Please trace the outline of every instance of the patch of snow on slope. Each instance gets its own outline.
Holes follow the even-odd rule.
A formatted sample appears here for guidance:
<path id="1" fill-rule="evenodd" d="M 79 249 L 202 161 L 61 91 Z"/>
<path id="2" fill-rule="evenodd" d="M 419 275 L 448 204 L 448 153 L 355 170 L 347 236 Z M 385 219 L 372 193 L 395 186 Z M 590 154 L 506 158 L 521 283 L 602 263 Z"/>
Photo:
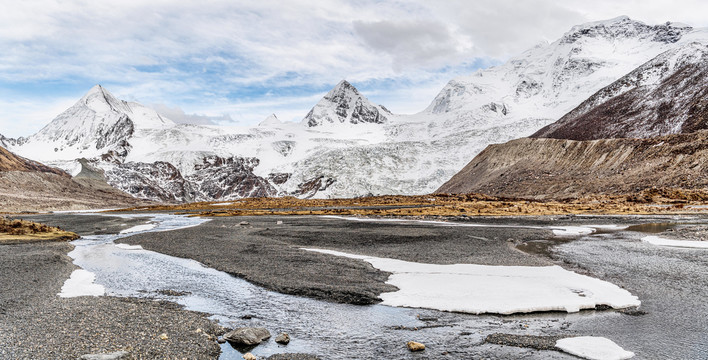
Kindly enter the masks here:
<path id="1" fill-rule="evenodd" d="M 399 287 L 399 291 L 380 294 L 384 305 L 406 307 L 425 308 L 447 311 L 477 314 L 489 313 L 504 314 L 525 313 L 541 311 L 556 311 L 577 312 L 583 309 L 593 309 L 599 305 L 605 305 L 615 308 L 624 308 L 640 306 L 640 302 L 637 297 L 611 283 L 565 270 L 558 266 L 537 267 L 521 266 L 497 266 L 466 264 L 445 265 L 425 264 L 392 259 L 349 254 L 330 250 L 307 248 L 303 250 L 363 260 L 380 270 L 392 273 L 386 283 Z"/>
<path id="2" fill-rule="evenodd" d="M 583 337 L 564 338 L 557 341 L 555 346 L 565 352 L 585 359 L 594 360 L 620 360 L 629 359 L 635 356 L 634 352 L 627 351 L 609 339 L 602 337 L 583 336 Z"/>

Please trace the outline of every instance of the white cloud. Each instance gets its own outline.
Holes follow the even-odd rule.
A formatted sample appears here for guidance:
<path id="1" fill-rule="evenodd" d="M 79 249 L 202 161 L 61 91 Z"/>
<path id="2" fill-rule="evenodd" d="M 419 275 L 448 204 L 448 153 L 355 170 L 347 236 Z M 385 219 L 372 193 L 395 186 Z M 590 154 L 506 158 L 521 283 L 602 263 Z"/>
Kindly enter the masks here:
<path id="1" fill-rule="evenodd" d="M 75 98 L 59 98 L 50 100 L 50 102 L 39 105 L 35 99 L 0 100 L 0 134 L 11 138 L 15 138 L 23 136 L 28 136 L 40 130 L 52 119 L 75 103 L 79 99 Z"/>
<path id="2" fill-rule="evenodd" d="M 220 123 L 228 123 L 233 121 L 229 115 L 225 114 L 218 116 L 212 116 L 197 114 L 187 114 L 178 106 L 173 107 L 163 104 L 148 104 L 148 106 L 152 108 L 162 115 L 172 120 L 177 123 L 207 125 L 214 125 Z"/>
<path id="3" fill-rule="evenodd" d="M 454 0 L 435 2 L 420 0 L 383 2 L 372 0 L 286 1 L 157 1 L 128 0 L 117 2 L 36 0 L 29 2 L 10 2 L 0 14 L 0 86 L 6 89 L 20 88 L 26 83 L 86 83 L 86 90 L 96 83 L 102 83 L 120 97 L 148 103 L 177 104 L 187 112 L 215 116 L 229 115 L 238 122 L 255 124 L 274 111 L 283 119 L 302 117 L 315 102 L 292 101 L 320 94 L 343 78 L 362 84 L 386 84 L 385 91 L 392 95 L 378 97 L 392 110 L 407 112 L 424 108 L 448 79 L 469 70 L 469 64 L 476 58 L 503 60 L 521 52 L 542 40 L 555 40 L 574 24 L 626 15 L 650 23 L 662 23 L 668 20 L 688 23 L 697 26 L 708 26 L 708 3 L 702 0 L 594 1 L 568 0 L 564 1 Z M 15 99 L 6 99 L 9 107 L 0 111 L 0 134 L 12 125 L 10 115 L 29 121 L 27 106 L 14 100 L 29 99 L 30 94 L 17 91 Z M 36 114 L 48 112 L 65 94 L 57 90 L 57 95 L 35 97 Z"/>

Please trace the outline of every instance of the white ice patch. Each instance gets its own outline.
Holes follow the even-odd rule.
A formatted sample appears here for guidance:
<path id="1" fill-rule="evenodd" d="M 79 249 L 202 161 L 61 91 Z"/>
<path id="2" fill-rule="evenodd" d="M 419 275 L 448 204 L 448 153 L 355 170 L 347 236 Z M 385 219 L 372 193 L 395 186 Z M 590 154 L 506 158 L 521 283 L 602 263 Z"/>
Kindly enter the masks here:
<path id="1" fill-rule="evenodd" d="M 552 230 L 554 235 L 559 236 L 575 236 L 586 235 L 594 233 L 595 229 L 593 227 L 579 226 L 569 226 L 557 227 L 550 227 Z"/>
<path id="2" fill-rule="evenodd" d="M 588 227 L 604 230 L 624 230 L 626 229 L 630 226 L 628 225 L 606 224 L 604 225 L 588 225 Z"/>
<path id="3" fill-rule="evenodd" d="M 392 306 L 422 308 L 477 314 L 488 313 L 507 314 L 543 311 L 556 311 L 577 312 L 582 309 L 592 309 L 599 305 L 605 305 L 615 308 L 624 308 L 640 306 L 640 302 L 637 297 L 611 283 L 572 272 L 557 266 L 538 267 L 520 266 L 497 266 L 466 264 L 444 265 L 416 263 L 393 259 L 349 254 L 337 251 L 305 248 L 305 250 L 367 261 L 380 270 L 393 273 L 386 282 L 397 287 L 399 291 L 380 294 L 383 304 Z"/>
<path id="4" fill-rule="evenodd" d="M 708 241 L 701 241 L 679 240 L 675 240 L 667 239 L 656 236 L 647 236 L 643 238 L 642 237 L 642 241 L 653 245 L 671 247 L 694 248 L 708 249 Z"/>
<path id="5" fill-rule="evenodd" d="M 560 339 L 556 342 L 555 346 L 565 352 L 585 359 L 596 360 L 618 360 L 629 359 L 635 356 L 634 352 L 627 351 L 609 339 L 601 337 L 582 336 L 584 337 L 576 337 Z"/>
<path id="6" fill-rule="evenodd" d="M 95 279 L 95 274 L 89 271 L 81 269 L 74 270 L 68 279 L 67 279 L 61 289 L 61 292 L 57 295 L 64 298 L 70 297 L 87 296 L 101 296 L 105 294 L 105 288 L 101 285 L 93 283 Z"/>
<path id="7" fill-rule="evenodd" d="M 141 224 L 143 225 L 139 225 L 120 231 L 120 234 L 123 234 L 132 233 L 150 230 L 154 229 L 156 226 L 156 224 Z"/>
<path id="8" fill-rule="evenodd" d="M 116 247 L 120 249 L 127 250 L 143 250 L 143 247 L 140 245 L 119 244 L 115 244 Z"/>
<path id="9" fill-rule="evenodd" d="M 234 203 L 230 202 L 221 202 L 223 203 L 218 203 L 210 204 L 210 206 L 222 206 L 231 205 Z"/>

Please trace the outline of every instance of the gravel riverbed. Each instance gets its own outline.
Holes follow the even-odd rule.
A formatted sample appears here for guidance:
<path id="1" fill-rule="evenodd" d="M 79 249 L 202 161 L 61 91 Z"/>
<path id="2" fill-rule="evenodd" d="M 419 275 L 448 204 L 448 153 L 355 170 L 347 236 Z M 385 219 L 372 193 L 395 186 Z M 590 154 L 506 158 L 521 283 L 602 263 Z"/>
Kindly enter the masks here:
<path id="1" fill-rule="evenodd" d="M 76 268 L 67 254 L 74 246 L 65 242 L 0 245 L 0 271 L 3 275 L 0 279 L 0 359 L 76 359 L 84 354 L 126 351 L 135 359 L 169 358 L 176 359 L 216 359 L 221 351 L 215 338 L 223 332 L 222 328 L 204 314 L 184 310 L 174 303 L 153 300 L 110 297 L 89 297 L 61 298 L 57 296 L 64 282 Z"/>

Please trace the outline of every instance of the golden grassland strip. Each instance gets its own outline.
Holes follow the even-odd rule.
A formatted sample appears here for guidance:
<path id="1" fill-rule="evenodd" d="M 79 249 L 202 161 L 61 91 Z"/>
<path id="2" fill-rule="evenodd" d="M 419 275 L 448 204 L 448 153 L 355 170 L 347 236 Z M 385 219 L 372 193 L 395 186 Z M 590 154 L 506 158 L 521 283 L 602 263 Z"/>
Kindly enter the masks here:
<path id="1" fill-rule="evenodd" d="M 203 202 L 174 205 L 163 205 L 126 209 L 130 211 L 172 211 L 201 216 L 247 216 L 270 215 L 351 215 L 374 216 L 506 216 L 535 215 L 590 214 L 674 214 L 702 212 L 707 209 L 694 208 L 690 205 L 705 205 L 708 201 L 708 193 L 697 191 L 685 191 L 673 189 L 648 189 L 642 192 L 626 195 L 601 195 L 576 199 L 564 199 L 551 201 L 499 198 L 476 194 L 453 195 L 439 194 L 416 196 L 383 196 L 343 199 L 298 199 L 293 197 L 273 198 L 251 198 L 229 201 Z"/>
<path id="2" fill-rule="evenodd" d="M 509 203 L 485 203 L 478 203 L 450 205 L 424 208 L 416 207 L 389 209 L 314 209 L 304 210 L 300 209 L 284 210 L 262 209 L 226 209 L 199 211 L 192 210 L 191 214 L 197 216 L 251 216 L 274 215 L 324 215 L 361 216 L 390 216 L 394 217 L 427 216 L 509 216 L 542 215 L 586 214 L 607 215 L 624 214 L 629 215 L 694 213 L 700 210 L 673 207 L 669 208 L 663 208 L 641 205 L 603 204 L 599 205 L 547 203 L 543 204 Z"/>
<path id="3" fill-rule="evenodd" d="M 11 244 L 46 241 L 71 241 L 79 238 L 79 235 L 58 228 L 23 220 L 10 220 L 0 216 L 0 244 Z"/>

